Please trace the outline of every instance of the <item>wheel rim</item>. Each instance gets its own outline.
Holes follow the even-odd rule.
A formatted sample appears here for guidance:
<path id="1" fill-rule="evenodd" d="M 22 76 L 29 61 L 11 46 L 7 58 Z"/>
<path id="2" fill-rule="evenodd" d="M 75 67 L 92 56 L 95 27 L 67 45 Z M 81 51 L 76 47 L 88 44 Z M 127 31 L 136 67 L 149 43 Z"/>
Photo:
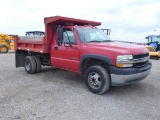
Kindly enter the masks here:
<path id="1" fill-rule="evenodd" d="M 4 46 L 1 46 L 1 52 L 6 52 L 7 50 L 8 49 Z"/>
<path id="2" fill-rule="evenodd" d="M 95 72 L 91 72 L 88 77 L 88 82 L 90 86 L 94 89 L 99 89 L 102 84 L 102 80 L 99 74 Z"/>
<path id="3" fill-rule="evenodd" d="M 26 60 L 25 65 L 26 70 L 29 71 L 31 67 L 30 61 L 28 60 Z"/>

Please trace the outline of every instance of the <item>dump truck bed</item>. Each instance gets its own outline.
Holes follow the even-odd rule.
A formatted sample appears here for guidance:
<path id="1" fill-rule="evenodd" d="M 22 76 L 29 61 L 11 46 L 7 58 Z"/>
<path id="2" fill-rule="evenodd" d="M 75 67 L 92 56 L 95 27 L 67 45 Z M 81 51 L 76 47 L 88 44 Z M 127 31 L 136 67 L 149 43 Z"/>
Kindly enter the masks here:
<path id="1" fill-rule="evenodd" d="M 34 37 L 28 36 L 16 36 L 15 39 L 15 51 L 19 50 L 23 50 L 27 51 L 43 53 L 50 53 L 51 46 L 54 34 L 56 33 L 56 27 L 60 25 L 63 26 L 71 25 L 72 26 L 76 25 L 81 26 L 87 25 L 96 26 L 101 25 L 101 22 L 99 22 L 84 20 L 78 19 L 65 17 L 61 16 L 54 16 L 52 17 L 48 17 L 44 18 L 45 28 L 45 37 L 38 36 Z"/>

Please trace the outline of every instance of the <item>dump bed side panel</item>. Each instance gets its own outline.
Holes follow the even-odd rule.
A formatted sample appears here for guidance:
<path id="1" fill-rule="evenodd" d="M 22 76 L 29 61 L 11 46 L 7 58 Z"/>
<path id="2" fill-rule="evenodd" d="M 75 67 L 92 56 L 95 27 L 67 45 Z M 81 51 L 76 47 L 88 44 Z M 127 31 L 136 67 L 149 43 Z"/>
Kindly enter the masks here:
<path id="1" fill-rule="evenodd" d="M 19 36 L 15 37 L 15 42 L 14 40 L 15 44 L 15 51 L 20 50 L 35 52 L 42 53 L 50 53 L 50 50 L 51 44 L 49 44 L 45 43 L 45 37 L 37 36 Z"/>

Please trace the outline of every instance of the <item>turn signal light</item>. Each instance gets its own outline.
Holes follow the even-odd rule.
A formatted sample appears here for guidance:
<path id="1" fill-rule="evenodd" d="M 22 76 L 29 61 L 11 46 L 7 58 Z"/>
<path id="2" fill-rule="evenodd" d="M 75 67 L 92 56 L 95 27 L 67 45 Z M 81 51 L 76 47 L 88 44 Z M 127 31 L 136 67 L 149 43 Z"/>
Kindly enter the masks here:
<path id="1" fill-rule="evenodd" d="M 117 63 L 116 66 L 119 67 L 123 67 L 123 64 L 121 63 Z"/>

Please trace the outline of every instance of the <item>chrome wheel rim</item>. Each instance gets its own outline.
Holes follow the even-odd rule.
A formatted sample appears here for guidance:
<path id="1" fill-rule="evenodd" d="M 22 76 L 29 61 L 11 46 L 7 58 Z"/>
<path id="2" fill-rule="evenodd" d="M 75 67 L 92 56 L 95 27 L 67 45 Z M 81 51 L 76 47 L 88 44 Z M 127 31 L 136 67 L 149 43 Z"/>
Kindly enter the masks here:
<path id="1" fill-rule="evenodd" d="M 30 61 L 28 60 L 26 60 L 25 65 L 26 70 L 29 71 L 31 67 Z"/>
<path id="2" fill-rule="evenodd" d="M 88 77 L 88 82 L 91 87 L 91 88 L 95 89 L 99 89 L 100 88 L 102 84 L 102 80 L 99 74 L 95 72 L 91 72 Z"/>

